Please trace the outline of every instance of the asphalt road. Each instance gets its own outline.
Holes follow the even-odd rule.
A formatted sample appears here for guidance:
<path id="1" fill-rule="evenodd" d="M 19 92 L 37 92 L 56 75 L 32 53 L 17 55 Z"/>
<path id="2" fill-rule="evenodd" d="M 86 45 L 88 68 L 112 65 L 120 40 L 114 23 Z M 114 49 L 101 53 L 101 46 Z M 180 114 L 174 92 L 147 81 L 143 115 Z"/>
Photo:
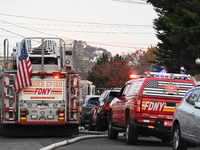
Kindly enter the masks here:
<path id="1" fill-rule="evenodd" d="M 73 143 L 57 147 L 52 150 L 124 150 L 122 149 L 129 150 L 172 150 L 171 143 L 162 143 L 159 139 L 152 137 L 139 137 L 139 141 L 138 141 L 137 145 L 126 145 L 124 136 L 120 136 L 117 140 L 110 140 L 106 137 L 102 138 L 91 138 L 79 140 Z M 87 134 L 87 130 L 80 130 L 80 135 L 78 136 L 62 137 L 0 137 L 0 150 L 41 150 L 46 148 L 51 145 L 55 145 L 55 143 L 58 143 L 69 140 L 79 137 L 83 136 L 90 135 L 92 134 Z M 196 148 L 188 148 L 188 150 L 200 150 L 199 146 Z"/>

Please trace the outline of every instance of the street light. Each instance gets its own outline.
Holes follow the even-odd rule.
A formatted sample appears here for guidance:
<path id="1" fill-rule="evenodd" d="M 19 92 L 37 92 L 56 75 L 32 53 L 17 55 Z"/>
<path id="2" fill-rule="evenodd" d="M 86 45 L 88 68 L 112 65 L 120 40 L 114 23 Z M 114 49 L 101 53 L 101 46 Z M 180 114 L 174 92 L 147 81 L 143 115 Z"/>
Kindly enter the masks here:
<path id="1" fill-rule="evenodd" d="M 195 61 L 196 64 L 199 65 L 200 65 L 200 58 L 197 58 Z"/>

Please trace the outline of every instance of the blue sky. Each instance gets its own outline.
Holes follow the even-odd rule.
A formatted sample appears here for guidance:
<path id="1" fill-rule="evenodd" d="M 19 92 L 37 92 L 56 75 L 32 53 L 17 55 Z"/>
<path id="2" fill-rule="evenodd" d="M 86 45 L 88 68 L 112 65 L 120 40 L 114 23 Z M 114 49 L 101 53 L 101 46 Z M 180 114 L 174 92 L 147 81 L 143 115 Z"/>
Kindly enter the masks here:
<path id="1" fill-rule="evenodd" d="M 86 41 L 90 45 L 92 46 L 105 48 L 113 54 L 120 54 L 133 52 L 138 49 L 146 49 L 150 46 L 155 46 L 158 41 L 155 35 L 155 31 L 153 28 L 153 19 L 157 17 L 156 13 L 151 5 L 146 4 L 144 0 L 55 0 L 0 0 L 0 54 L 3 49 L 3 42 L 6 37 L 9 41 L 10 47 L 14 47 L 16 42 L 21 41 L 24 37 L 41 36 L 48 37 L 53 36 L 60 37 L 66 40 L 70 39 Z"/>

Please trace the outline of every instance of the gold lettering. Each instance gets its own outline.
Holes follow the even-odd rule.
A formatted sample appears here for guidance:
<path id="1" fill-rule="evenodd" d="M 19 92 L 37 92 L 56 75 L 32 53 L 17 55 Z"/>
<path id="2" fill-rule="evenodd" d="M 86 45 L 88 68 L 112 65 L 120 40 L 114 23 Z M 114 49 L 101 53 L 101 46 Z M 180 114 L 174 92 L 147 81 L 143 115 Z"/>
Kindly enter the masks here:
<path id="1" fill-rule="evenodd" d="M 32 81 L 32 87 L 44 87 L 44 81 Z"/>

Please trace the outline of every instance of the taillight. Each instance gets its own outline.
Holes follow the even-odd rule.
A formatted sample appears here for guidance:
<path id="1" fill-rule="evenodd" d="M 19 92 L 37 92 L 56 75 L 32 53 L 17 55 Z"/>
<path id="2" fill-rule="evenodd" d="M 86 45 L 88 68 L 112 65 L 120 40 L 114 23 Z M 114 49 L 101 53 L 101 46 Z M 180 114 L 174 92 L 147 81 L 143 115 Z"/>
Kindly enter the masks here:
<path id="1" fill-rule="evenodd" d="M 57 112 L 58 116 L 58 121 L 65 121 L 65 109 L 59 108 Z"/>
<path id="2" fill-rule="evenodd" d="M 106 104 L 103 108 L 105 110 L 109 110 L 109 104 L 110 103 Z"/>
<path id="3" fill-rule="evenodd" d="M 67 71 L 70 71 L 71 69 L 70 65 L 69 67 L 68 65 L 66 68 Z"/>
<path id="4" fill-rule="evenodd" d="M 135 111 L 137 112 L 141 112 L 141 103 L 142 103 L 141 99 L 137 99 L 135 103 Z"/>
<path id="5" fill-rule="evenodd" d="M 60 117 L 64 117 L 64 113 L 59 113 L 58 116 Z"/>
<path id="6" fill-rule="evenodd" d="M 26 121 L 27 119 L 28 110 L 25 108 L 21 108 L 20 111 L 20 121 Z"/>

